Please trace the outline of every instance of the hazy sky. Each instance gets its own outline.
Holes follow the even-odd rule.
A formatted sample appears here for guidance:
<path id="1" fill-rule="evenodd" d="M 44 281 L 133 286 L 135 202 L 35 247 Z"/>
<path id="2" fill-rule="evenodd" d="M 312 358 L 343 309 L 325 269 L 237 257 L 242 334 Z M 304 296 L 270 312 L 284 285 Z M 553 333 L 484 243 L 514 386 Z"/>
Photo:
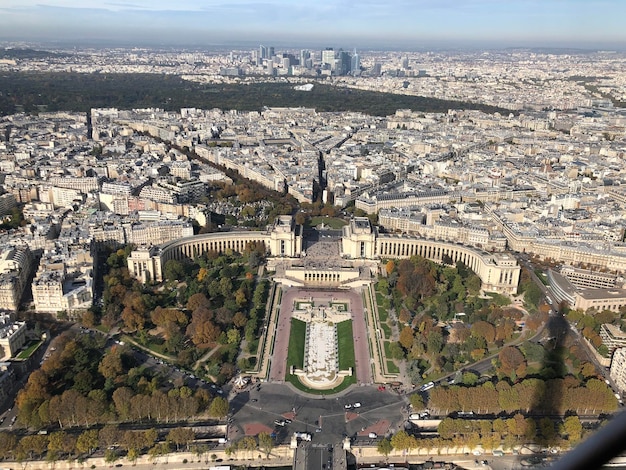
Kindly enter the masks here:
<path id="1" fill-rule="evenodd" d="M 78 44 L 93 44 L 99 41 L 116 42 L 127 45 L 170 45 L 234 44 L 240 42 L 291 44 L 297 47 L 312 44 L 353 47 L 400 45 L 406 47 L 443 46 L 556 46 L 618 48 L 626 49 L 626 0 L 310 0 L 132 0 L 128 1 L 64 0 L 0 0 L 0 40 L 26 40 L 72 42 Z"/>

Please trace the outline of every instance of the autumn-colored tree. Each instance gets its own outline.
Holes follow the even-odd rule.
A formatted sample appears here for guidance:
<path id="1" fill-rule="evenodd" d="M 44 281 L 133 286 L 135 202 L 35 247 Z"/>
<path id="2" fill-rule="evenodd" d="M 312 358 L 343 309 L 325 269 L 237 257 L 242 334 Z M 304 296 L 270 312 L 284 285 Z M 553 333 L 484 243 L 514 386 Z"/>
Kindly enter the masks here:
<path id="1" fill-rule="evenodd" d="M 124 371 L 122 363 L 121 352 L 118 347 L 113 347 L 103 356 L 101 361 L 98 366 L 98 370 L 106 380 L 114 380 L 120 377 Z"/>
<path id="2" fill-rule="evenodd" d="M 99 447 L 103 448 L 107 448 L 114 445 L 118 444 L 122 438 L 122 434 L 119 429 L 116 425 L 109 424 L 101 428 L 98 434 L 98 443 Z"/>
<path id="3" fill-rule="evenodd" d="M 500 352 L 498 356 L 501 366 L 500 368 L 503 373 L 507 375 L 517 371 L 520 366 L 525 365 L 525 360 L 523 355 L 517 347 L 512 346 L 508 346 L 503 348 Z"/>
<path id="4" fill-rule="evenodd" d="M 414 335 L 413 328 L 407 325 L 401 331 L 399 337 L 399 341 L 402 347 L 406 350 L 410 349 L 413 343 Z"/>
<path id="5" fill-rule="evenodd" d="M 386 263 L 385 268 L 387 275 L 389 275 L 394 271 L 395 267 L 395 262 L 392 260 L 390 260 Z"/>
<path id="6" fill-rule="evenodd" d="M 243 328 L 246 324 L 248 320 L 248 319 L 244 313 L 240 312 L 236 312 L 234 316 L 233 317 L 233 325 L 238 328 Z"/>
<path id="7" fill-rule="evenodd" d="M 130 417 L 130 405 L 131 399 L 134 395 L 131 389 L 127 387 L 120 387 L 114 391 L 112 396 L 116 411 L 121 420 L 124 421 L 128 420 Z"/>
<path id="8" fill-rule="evenodd" d="M 475 348 L 477 349 L 473 349 L 470 353 L 471 356 L 474 361 L 478 361 L 482 359 L 485 355 L 486 353 L 485 349 L 479 348 Z"/>
<path id="9" fill-rule="evenodd" d="M 197 293 L 190 296 L 185 307 L 192 312 L 198 308 L 203 307 L 209 309 L 211 304 L 208 298 L 202 293 Z"/>
<path id="10" fill-rule="evenodd" d="M 398 316 L 398 321 L 403 324 L 408 325 L 411 321 L 411 314 L 409 310 L 405 308 L 402 308 L 399 313 Z"/>
<path id="11" fill-rule="evenodd" d="M 81 316 L 81 324 L 86 327 L 89 328 L 93 328 L 96 324 L 96 318 L 94 312 L 90 310 L 86 310 Z"/>
<path id="12" fill-rule="evenodd" d="M 471 328 L 471 334 L 477 337 L 482 338 L 489 344 L 493 343 L 495 339 L 495 328 L 491 323 L 481 320 L 474 323 Z"/>
<path id="13" fill-rule="evenodd" d="M 216 341 L 221 333 L 221 329 L 212 320 L 213 316 L 212 312 L 204 308 L 199 308 L 193 312 L 191 321 L 187 327 L 186 333 L 191 339 L 196 346 L 200 346 L 207 345 Z"/>

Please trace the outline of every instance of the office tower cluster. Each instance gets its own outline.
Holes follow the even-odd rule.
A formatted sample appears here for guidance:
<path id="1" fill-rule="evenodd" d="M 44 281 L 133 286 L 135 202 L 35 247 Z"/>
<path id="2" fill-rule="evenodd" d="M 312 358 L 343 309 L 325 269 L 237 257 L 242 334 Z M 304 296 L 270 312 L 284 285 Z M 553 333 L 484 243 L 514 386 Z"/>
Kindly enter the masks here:
<path id="1" fill-rule="evenodd" d="M 287 53 L 275 53 L 275 47 L 260 45 L 259 50 L 254 52 L 255 58 L 254 62 L 266 73 L 273 75 L 312 75 L 339 76 L 352 75 L 357 76 L 361 74 L 361 61 L 356 49 L 351 53 L 342 49 L 336 50 L 330 46 L 318 52 L 302 49 L 299 54 Z"/>

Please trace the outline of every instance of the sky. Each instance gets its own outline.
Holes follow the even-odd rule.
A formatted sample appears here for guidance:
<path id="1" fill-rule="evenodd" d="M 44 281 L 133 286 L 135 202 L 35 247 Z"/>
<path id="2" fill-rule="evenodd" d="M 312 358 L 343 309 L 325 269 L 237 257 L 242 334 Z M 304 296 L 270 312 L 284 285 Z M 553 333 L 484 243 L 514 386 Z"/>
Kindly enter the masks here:
<path id="1" fill-rule="evenodd" d="M 60 0 L 0 0 L 0 41 L 34 41 L 81 45 L 116 44 L 128 46 L 185 46 L 255 44 L 306 46 L 381 47 L 396 47 L 418 50 L 431 47 L 564 47 L 626 50 L 626 0 L 298 0 Z"/>

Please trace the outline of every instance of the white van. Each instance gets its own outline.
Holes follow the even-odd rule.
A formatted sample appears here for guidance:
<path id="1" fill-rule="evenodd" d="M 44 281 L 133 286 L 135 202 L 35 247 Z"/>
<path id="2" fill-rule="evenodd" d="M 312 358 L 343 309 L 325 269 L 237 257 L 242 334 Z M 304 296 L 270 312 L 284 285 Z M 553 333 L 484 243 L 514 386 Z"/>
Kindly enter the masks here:
<path id="1" fill-rule="evenodd" d="M 434 382 L 431 381 L 421 386 L 419 390 L 421 392 L 427 391 L 431 389 L 435 386 Z"/>

